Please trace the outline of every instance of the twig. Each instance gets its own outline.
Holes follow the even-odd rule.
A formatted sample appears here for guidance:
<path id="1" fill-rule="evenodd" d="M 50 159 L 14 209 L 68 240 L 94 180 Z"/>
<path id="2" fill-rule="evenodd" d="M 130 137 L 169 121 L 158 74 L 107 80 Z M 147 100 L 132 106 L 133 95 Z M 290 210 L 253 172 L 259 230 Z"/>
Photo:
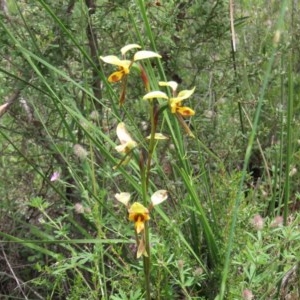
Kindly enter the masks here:
<path id="1" fill-rule="evenodd" d="M 100 70 L 100 66 L 98 56 L 98 52 L 97 35 L 95 29 L 92 24 L 92 20 L 91 16 L 96 13 L 96 4 L 94 0 L 86 0 L 86 5 L 88 9 L 89 18 L 88 20 L 88 24 L 86 29 L 89 45 L 91 57 L 95 65 Z M 93 92 L 95 97 L 99 100 L 102 98 L 101 85 L 101 81 L 97 69 L 93 68 L 92 72 L 93 80 L 92 86 Z M 101 112 L 102 108 L 102 104 L 101 106 L 99 102 L 96 102 L 95 105 L 97 109 Z"/>
<path id="2" fill-rule="evenodd" d="M 15 274 L 15 273 L 8 260 L 4 250 L 2 246 L 2 250 L 3 256 L 12 275 L 17 284 L 17 285 L 25 299 L 28 299 L 25 293 L 22 288 L 19 280 Z"/>
<path id="3" fill-rule="evenodd" d="M 236 50 L 237 52 L 236 45 L 235 35 L 234 18 L 234 5 L 233 0 L 230 0 L 229 3 L 230 22 L 231 42 L 231 47 L 232 61 L 234 73 L 235 80 L 237 81 L 238 77 L 236 59 Z M 240 121 L 241 131 L 244 136 L 245 131 L 244 128 L 242 112 L 242 106 L 239 100 L 238 103 L 239 115 Z M 236 94 L 238 95 L 240 91 L 238 85 L 236 81 Z"/>
<path id="4" fill-rule="evenodd" d="M 21 90 L 22 89 L 18 89 L 4 104 L 0 106 L 0 117 L 2 117 L 8 110 L 13 103 L 14 105 L 14 103 L 18 98 L 20 94 Z"/>
<path id="5" fill-rule="evenodd" d="M 39 299 L 44 300 L 44 297 L 40 295 L 40 294 L 31 288 L 31 287 L 27 285 L 26 288 L 27 288 L 35 294 Z M 14 276 L 8 273 L 0 271 L 0 275 L 2 275 L 10 278 L 14 278 Z M 20 279 L 18 280 L 22 283 L 21 284 L 25 286 L 25 283 L 21 280 Z"/>

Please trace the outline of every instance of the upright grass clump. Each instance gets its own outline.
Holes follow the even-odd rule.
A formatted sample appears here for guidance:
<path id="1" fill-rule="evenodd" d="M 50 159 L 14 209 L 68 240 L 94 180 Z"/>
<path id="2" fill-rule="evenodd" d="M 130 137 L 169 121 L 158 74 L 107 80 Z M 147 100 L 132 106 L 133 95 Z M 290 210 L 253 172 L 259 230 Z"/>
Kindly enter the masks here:
<path id="1" fill-rule="evenodd" d="M 226 292 L 226 285 L 230 267 L 231 263 L 231 255 L 235 236 L 236 224 L 239 212 L 239 208 L 243 197 L 243 184 L 244 186 L 248 166 L 254 142 L 258 129 L 259 122 L 260 118 L 265 94 L 271 75 L 273 65 L 275 58 L 277 48 L 280 41 L 280 35 L 284 28 L 284 19 L 285 15 L 288 5 L 288 1 L 283 1 L 281 5 L 280 15 L 279 16 L 274 37 L 272 50 L 270 58 L 266 68 L 258 100 L 258 104 L 256 110 L 255 116 L 254 117 L 252 129 L 249 137 L 243 165 L 243 171 L 238 193 L 235 201 L 230 230 L 226 249 L 227 247 L 224 263 L 222 275 L 222 279 L 220 287 L 220 291 L 218 296 L 218 300 L 224 299 Z"/>
<path id="2" fill-rule="evenodd" d="M 104 251 L 107 239 L 102 219 L 108 208 L 104 201 L 105 191 L 105 180 L 99 182 L 98 163 L 95 158 L 96 148 L 106 160 L 114 164 L 116 159 L 109 153 L 109 145 L 114 144 L 110 137 L 87 119 L 83 110 L 93 110 L 97 103 L 105 110 L 105 106 L 88 87 L 87 82 L 79 82 L 68 73 L 67 68 L 49 63 L 49 57 L 42 55 L 41 49 L 36 49 L 39 45 L 35 39 L 35 35 L 29 32 L 29 39 L 21 38 L 22 34 L 27 35 L 30 26 L 23 27 L 19 31 L 8 23 L 0 20 L 1 30 L 9 37 L 9 45 L 18 54 L 19 58 L 6 74 L 18 83 L 17 94 L 22 94 L 22 100 L 28 111 L 25 125 L 35 130 L 35 134 L 29 134 L 29 139 L 38 145 L 36 154 L 26 150 L 28 143 L 26 138 L 26 147 L 20 149 L 18 138 L 8 132 L 8 127 L 0 131 L 1 137 L 18 156 L 26 168 L 23 177 L 28 176 L 28 172 L 36 174 L 32 189 L 38 190 L 37 186 L 45 183 L 55 191 L 58 201 L 54 206 L 50 196 L 46 193 L 39 197 L 30 196 L 24 200 L 28 209 L 38 212 L 40 216 L 36 225 L 31 225 L 31 219 L 27 222 L 17 214 L 14 221 L 22 227 L 21 231 L 15 234 L 22 238 L 0 232 L 7 242 L 19 243 L 21 256 L 30 253 L 28 261 L 33 262 L 32 271 L 41 275 L 37 278 L 31 277 L 37 288 L 42 282 L 44 289 L 42 294 L 55 298 L 57 294 L 63 293 L 63 279 L 72 277 L 67 284 L 71 289 L 70 296 L 77 291 L 84 299 L 93 294 L 94 299 L 101 297 L 108 298 L 104 258 L 110 255 Z M 53 18 L 54 24 L 74 43 L 74 47 L 82 54 L 82 60 L 90 63 L 98 73 L 99 77 L 103 75 L 94 64 L 87 52 L 65 26 L 58 17 L 44 1 L 38 1 L 47 17 Z M 89 101 L 84 107 L 79 105 L 79 101 L 71 96 L 70 89 L 79 91 Z M 37 157 L 43 157 L 39 168 L 35 162 Z M 83 222 L 73 215 L 73 211 L 82 216 Z M 54 207 L 58 210 L 55 214 L 49 213 Z M 51 278 L 55 278 L 55 284 L 50 283 Z M 84 239 L 75 241 L 74 236 Z M 90 244 L 88 247 L 80 245 L 81 243 Z M 37 46 L 30 47 L 30 41 Z M 35 101 L 36 96 L 42 101 Z M 28 19 L 21 18 L 26 23 Z M 25 99 L 31 95 L 32 99 Z M 113 261 L 119 263 L 118 258 Z M 59 126 L 56 132 L 55 126 Z"/>

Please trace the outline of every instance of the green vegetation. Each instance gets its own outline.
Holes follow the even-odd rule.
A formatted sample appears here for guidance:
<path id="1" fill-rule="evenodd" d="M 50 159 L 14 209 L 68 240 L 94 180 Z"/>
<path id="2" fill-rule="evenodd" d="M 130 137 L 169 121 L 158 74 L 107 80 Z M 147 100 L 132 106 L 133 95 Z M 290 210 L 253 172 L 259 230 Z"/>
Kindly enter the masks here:
<path id="1" fill-rule="evenodd" d="M 299 163 L 300 153 L 299 45 L 299 4 L 295 1 L 221 1 L 71 0 L 48 1 L 0 0 L 0 256 L 0 299 L 109 299 L 113 300 L 168 299 L 300 299 Z"/>

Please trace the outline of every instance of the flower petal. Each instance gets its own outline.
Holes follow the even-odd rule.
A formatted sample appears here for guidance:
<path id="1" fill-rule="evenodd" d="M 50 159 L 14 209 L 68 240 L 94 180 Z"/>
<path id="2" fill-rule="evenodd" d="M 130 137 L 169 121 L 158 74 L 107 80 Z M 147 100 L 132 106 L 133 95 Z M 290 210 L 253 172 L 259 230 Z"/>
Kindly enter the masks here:
<path id="1" fill-rule="evenodd" d="M 120 193 L 116 193 L 115 196 L 116 200 L 117 200 L 122 203 L 126 206 L 128 206 L 129 201 L 131 196 L 130 193 L 126 192 L 122 192 Z"/>
<path id="2" fill-rule="evenodd" d="M 181 100 L 176 99 L 172 98 L 171 97 L 169 104 L 170 105 L 171 113 L 173 113 L 173 114 L 177 112 L 178 107 L 182 106 L 181 105 Z"/>
<path id="3" fill-rule="evenodd" d="M 128 210 L 129 215 L 128 218 L 129 220 L 134 222 L 135 224 L 135 229 L 137 234 L 144 230 L 144 223 L 149 220 L 150 220 L 149 211 L 149 210 L 140 203 L 138 202 L 134 202 Z"/>
<path id="4" fill-rule="evenodd" d="M 134 142 L 134 141 L 128 132 L 126 128 L 126 126 L 124 122 L 120 122 L 117 126 L 116 133 L 120 142 L 122 145 L 127 143 L 130 142 Z"/>
<path id="5" fill-rule="evenodd" d="M 159 84 L 161 86 L 167 86 L 171 87 L 173 91 L 176 91 L 178 86 L 178 83 L 174 81 L 167 81 L 169 82 L 160 81 Z"/>
<path id="6" fill-rule="evenodd" d="M 121 145 L 117 145 L 115 148 L 116 151 L 120 153 L 124 153 L 126 154 L 130 152 L 131 150 L 137 146 L 137 143 L 135 141 L 131 141 Z"/>
<path id="7" fill-rule="evenodd" d="M 195 87 L 191 90 L 186 90 L 180 91 L 176 98 L 177 99 L 183 100 L 188 98 L 194 93 L 195 89 Z"/>
<path id="8" fill-rule="evenodd" d="M 154 139 L 157 140 L 164 140 L 169 138 L 167 137 L 161 133 L 155 133 Z M 149 139 L 151 138 L 151 135 L 150 135 L 145 138 Z"/>
<path id="9" fill-rule="evenodd" d="M 123 70 L 121 71 L 117 71 L 111 74 L 108 78 L 108 82 L 113 83 L 120 81 L 124 76 L 125 74 Z"/>
<path id="10" fill-rule="evenodd" d="M 126 67 L 128 68 L 130 66 L 131 62 L 130 60 L 120 60 L 117 56 L 111 55 L 107 56 L 104 56 L 106 57 L 100 56 L 100 59 L 106 63 L 119 66 L 122 67 Z"/>
<path id="11" fill-rule="evenodd" d="M 144 222 L 145 221 L 138 221 L 136 222 L 135 223 L 135 227 L 137 234 L 138 234 L 143 231 L 145 227 Z"/>
<path id="12" fill-rule="evenodd" d="M 56 171 L 52 174 L 52 175 L 50 179 L 51 182 L 58 180 L 60 177 L 60 172 Z"/>
<path id="13" fill-rule="evenodd" d="M 124 55 L 130 50 L 136 48 L 140 48 L 142 47 L 137 44 L 129 44 L 127 45 L 122 48 L 121 49 L 121 54 Z"/>
<path id="14" fill-rule="evenodd" d="M 151 201 L 153 206 L 157 205 L 163 202 L 168 198 L 168 194 L 167 190 L 159 190 L 155 192 L 151 197 Z"/>
<path id="15" fill-rule="evenodd" d="M 144 239 L 142 238 L 139 242 L 137 253 L 137 258 L 140 258 L 143 254 L 143 256 L 148 257 L 148 256 L 145 245 Z"/>
<path id="16" fill-rule="evenodd" d="M 115 147 L 115 150 L 120 153 L 126 153 L 127 149 L 127 142 L 126 144 L 118 145 Z"/>
<path id="17" fill-rule="evenodd" d="M 121 60 L 116 56 L 112 55 L 108 55 L 110 56 L 100 56 L 100 59 L 106 63 L 116 65 L 120 65 Z"/>
<path id="18" fill-rule="evenodd" d="M 149 220 L 150 218 L 148 214 L 149 214 L 149 210 L 140 203 L 138 202 L 134 202 L 128 210 L 129 214 L 135 215 L 139 214 L 143 215 L 143 216 L 145 220 Z M 129 219 L 132 221 L 133 221 L 133 219 Z"/>
<path id="19" fill-rule="evenodd" d="M 145 100 L 147 100 L 155 98 L 159 98 L 168 99 L 167 93 L 166 95 L 164 92 L 158 91 L 153 91 L 148 93 L 142 98 Z"/>
<path id="20" fill-rule="evenodd" d="M 182 115 L 183 116 L 191 116 L 195 115 L 195 111 L 188 107 L 177 107 L 176 110 L 176 112 Z"/>
<path id="21" fill-rule="evenodd" d="M 160 56 L 158 53 L 151 51 L 146 50 L 142 50 L 137 52 L 136 52 L 134 56 L 134 61 L 150 58 L 157 57 L 157 58 L 161 58 L 161 54 Z"/>

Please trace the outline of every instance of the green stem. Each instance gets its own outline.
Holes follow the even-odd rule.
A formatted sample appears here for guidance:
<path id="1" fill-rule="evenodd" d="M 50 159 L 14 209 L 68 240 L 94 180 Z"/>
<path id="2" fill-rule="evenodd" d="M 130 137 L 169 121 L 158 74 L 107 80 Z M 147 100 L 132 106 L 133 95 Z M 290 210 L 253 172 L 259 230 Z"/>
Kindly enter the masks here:
<path id="1" fill-rule="evenodd" d="M 156 106 L 154 101 L 150 101 L 150 115 L 151 131 L 150 140 L 149 144 L 148 151 L 147 163 L 146 168 L 141 169 L 142 179 L 143 201 L 146 206 L 147 204 L 147 197 L 149 182 L 151 168 L 151 164 L 153 153 L 155 146 L 155 134 L 157 121 L 156 118 Z M 143 256 L 143 264 L 145 277 L 146 297 L 147 300 L 151 300 L 151 296 L 150 273 L 150 249 L 149 226 L 146 222 L 144 231 L 145 247 L 146 253 L 147 251 L 148 256 Z M 142 168 L 142 163 L 141 166 Z"/>
<path id="2" fill-rule="evenodd" d="M 293 62 L 293 57 L 291 53 L 289 57 L 288 78 L 288 89 L 287 112 L 287 132 L 286 143 L 287 147 L 285 161 L 285 179 L 284 192 L 283 215 L 283 223 L 285 227 L 287 225 L 288 211 L 289 213 L 288 205 L 290 197 L 290 192 L 291 178 L 290 174 L 292 157 L 293 153 L 292 152 L 292 144 L 293 126 L 292 128 L 293 120 L 293 99 L 294 95 L 293 91 L 294 87 L 293 82 L 293 68 L 292 70 Z M 284 268 L 284 252 L 286 248 L 286 244 L 280 247 L 279 258 L 280 262 L 278 265 L 278 273 L 282 273 Z M 282 279 L 277 287 L 277 297 L 279 297 L 282 285 Z M 279 206 L 279 211 L 281 211 L 281 206 Z"/>
<path id="3" fill-rule="evenodd" d="M 150 248 L 149 233 L 149 229 L 147 221 L 145 224 L 144 240 L 145 238 L 145 248 L 148 255 L 149 256 L 143 256 L 143 263 L 145 280 L 146 294 L 146 298 L 147 300 L 151 300 L 151 288 L 150 269 L 150 265 L 151 267 L 150 260 Z"/>
<path id="4" fill-rule="evenodd" d="M 283 213 L 284 221 L 284 225 L 288 224 L 287 223 L 288 211 L 288 204 L 290 197 L 290 188 L 291 178 L 289 172 L 290 174 L 290 169 L 292 157 L 292 137 L 293 129 L 292 125 L 293 119 L 293 77 L 292 62 L 292 58 L 290 57 L 288 77 L 288 92 L 287 115 L 287 142 L 286 140 L 287 148 L 286 162 L 285 181 L 284 206 L 284 215 Z"/>
<path id="5" fill-rule="evenodd" d="M 150 173 L 151 169 L 151 164 L 154 150 L 155 146 L 155 135 L 157 122 L 156 117 L 156 105 L 154 101 L 154 100 L 150 101 L 149 100 L 150 106 L 150 114 L 151 130 L 149 146 L 148 150 L 148 154 L 146 170 L 146 185 L 147 189 L 148 189 Z"/>

